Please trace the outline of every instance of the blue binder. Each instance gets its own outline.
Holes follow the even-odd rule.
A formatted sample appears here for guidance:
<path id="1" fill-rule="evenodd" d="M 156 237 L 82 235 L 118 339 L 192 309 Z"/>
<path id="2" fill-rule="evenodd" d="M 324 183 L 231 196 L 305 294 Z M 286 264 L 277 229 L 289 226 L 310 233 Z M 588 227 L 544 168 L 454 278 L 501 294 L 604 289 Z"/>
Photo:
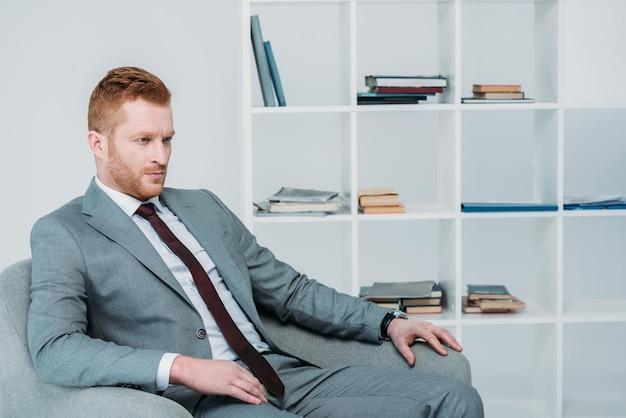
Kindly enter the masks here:
<path id="1" fill-rule="evenodd" d="M 461 210 L 464 212 L 524 212 L 547 211 L 558 211 L 558 204 L 539 203 L 517 202 L 465 202 L 461 204 Z"/>

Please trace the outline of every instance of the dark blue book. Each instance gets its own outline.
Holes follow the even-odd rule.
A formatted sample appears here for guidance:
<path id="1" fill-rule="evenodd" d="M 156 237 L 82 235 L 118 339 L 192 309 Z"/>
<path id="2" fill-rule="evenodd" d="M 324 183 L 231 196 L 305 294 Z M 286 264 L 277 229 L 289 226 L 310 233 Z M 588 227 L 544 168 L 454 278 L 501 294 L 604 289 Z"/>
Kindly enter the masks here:
<path id="1" fill-rule="evenodd" d="M 511 296 L 508 290 L 505 285 L 473 284 L 467 284 L 467 292 L 469 300 L 484 299 L 507 299 Z"/>
<path id="2" fill-rule="evenodd" d="M 415 97 L 421 100 L 425 99 L 429 96 L 434 96 L 436 93 L 383 93 L 373 92 L 367 91 L 369 92 L 357 92 L 357 97 L 383 97 L 381 98 L 388 97 Z"/>
<path id="3" fill-rule="evenodd" d="M 427 99 L 429 95 L 427 94 L 413 94 L 409 93 L 401 94 L 388 94 L 365 92 L 357 92 L 357 104 L 416 104 Z"/>
<path id="4" fill-rule="evenodd" d="M 558 211 L 558 205 L 554 204 L 541 203 L 513 202 L 465 202 L 461 204 L 461 210 L 464 212 L 518 212 L 541 211 Z"/>
<path id="5" fill-rule="evenodd" d="M 286 106 L 286 102 L 282 85 L 278 69 L 272 49 L 270 41 L 264 41 L 264 46 L 269 66 L 270 74 L 273 82 L 274 88 L 278 102 L 279 106 Z"/>

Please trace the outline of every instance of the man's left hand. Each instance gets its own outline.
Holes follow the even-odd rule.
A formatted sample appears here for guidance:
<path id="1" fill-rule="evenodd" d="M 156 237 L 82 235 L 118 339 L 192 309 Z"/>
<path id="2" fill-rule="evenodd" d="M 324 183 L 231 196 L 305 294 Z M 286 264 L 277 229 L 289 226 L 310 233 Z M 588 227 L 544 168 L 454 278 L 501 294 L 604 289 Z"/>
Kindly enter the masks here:
<path id="1" fill-rule="evenodd" d="M 429 343 L 440 355 L 448 355 L 445 346 L 459 352 L 463 349 L 454 336 L 447 330 L 424 321 L 419 321 L 396 318 L 388 325 L 387 334 L 394 344 L 396 348 L 406 360 L 411 367 L 415 364 L 415 356 L 410 347 L 419 337 Z"/>

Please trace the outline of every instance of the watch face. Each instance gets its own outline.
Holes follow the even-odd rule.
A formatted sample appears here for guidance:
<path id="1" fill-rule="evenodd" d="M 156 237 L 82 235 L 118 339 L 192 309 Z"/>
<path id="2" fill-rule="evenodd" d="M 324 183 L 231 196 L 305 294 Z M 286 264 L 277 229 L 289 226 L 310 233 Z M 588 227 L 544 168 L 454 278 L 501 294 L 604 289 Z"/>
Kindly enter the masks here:
<path id="1" fill-rule="evenodd" d="M 392 310 L 389 312 L 397 318 L 401 318 L 406 319 L 408 318 L 407 314 L 399 310 Z"/>

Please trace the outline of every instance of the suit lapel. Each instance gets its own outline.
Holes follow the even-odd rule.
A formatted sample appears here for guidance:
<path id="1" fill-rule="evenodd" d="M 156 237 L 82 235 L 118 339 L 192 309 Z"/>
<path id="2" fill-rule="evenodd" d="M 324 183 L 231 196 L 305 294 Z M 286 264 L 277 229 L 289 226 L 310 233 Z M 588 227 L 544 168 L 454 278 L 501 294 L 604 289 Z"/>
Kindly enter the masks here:
<path id="1" fill-rule="evenodd" d="M 87 216 L 86 222 L 101 233 L 124 248 L 149 270 L 191 304 L 186 294 L 156 250 L 130 217 L 129 217 L 92 181 L 83 199 L 83 214 Z"/>
<path id="2" fill-rule="evenodd" d="M 225 283 L 235 299 L 248 316 L 256 322 L 260 320 L 254 302 L 249 280 L 242 278 L 241 266 L 236 263 L 228 252 L 229 245 L 227 243 L 230 232 L 219 226 L 220 224 L 214 214 L 207 210 L 206 206 L 192 199 L 193 194 L 189 194 L 188 199 L 172 198 L 171 190 L 165 189 L 160 197 L 164 203 L 181 221 L 200 243 L 215 264 Z"/>

